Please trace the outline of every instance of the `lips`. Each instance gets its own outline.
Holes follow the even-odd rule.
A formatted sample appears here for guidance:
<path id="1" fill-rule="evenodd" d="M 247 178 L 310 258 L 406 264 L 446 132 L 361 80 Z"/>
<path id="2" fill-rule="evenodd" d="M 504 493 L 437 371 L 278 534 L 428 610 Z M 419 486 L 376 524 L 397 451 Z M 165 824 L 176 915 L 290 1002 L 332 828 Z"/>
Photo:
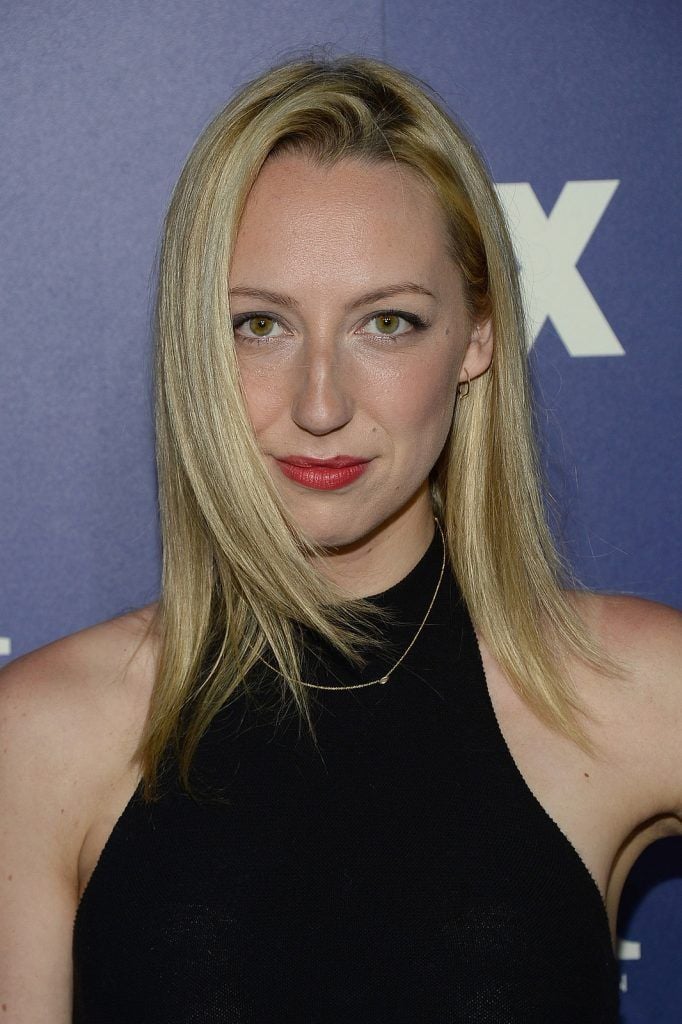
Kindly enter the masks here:
<path id="1" fill-rule="evenodd" d="M 335 469 L 347 467 L 365 463 L 371 460 L 365 458 L 342 455 L 327 459 L 319 459 L 311 457 L 297 456 L 286 456 L 278 458 L 278 461 L 305 468 L 316 467 Z"/>
<path id="2" fill-rule="evenodd" d="M 300 456 L 288 456 L 276 460 L 283 474 L 291 480 L 304 487 L 326 491 L 336 490 L 347 486 L 364 474 L 371 460 L 348 456 L 339 456 L 324 460 Z"/>

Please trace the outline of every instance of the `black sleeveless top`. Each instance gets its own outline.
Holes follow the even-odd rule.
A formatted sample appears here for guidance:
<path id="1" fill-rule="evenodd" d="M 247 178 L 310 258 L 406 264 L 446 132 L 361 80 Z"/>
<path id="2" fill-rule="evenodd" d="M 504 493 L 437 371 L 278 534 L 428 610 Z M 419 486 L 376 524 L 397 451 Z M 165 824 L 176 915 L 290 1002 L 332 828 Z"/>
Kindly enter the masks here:
<path id="1" fill-rule="evenodd" d="M 436 1024 L 615 1024 L 618 1019 L 618 971 L 602 897 L 584 862 L 526 785 L 502 737 L 488 693 L 475 633 L 452 573 L 447 566 L 438 596 L 420 636 L 387 685 L 336 691 L 311 690 L 319 752 L 295 714 L 277 716 L 277 701 L 240 696 L 220 712 L 199 744 L 195 777 L 224 800 L 192 799 L 172 780 L 159 801 L 146 806 L 137 789 L 112 830 L 77 910 L 73 943 L 75 1024 Z M 390 652 L 372 655 L 361 673 L 311 636 L 305 679 L 334 686 L 375 679 L 388 670 L 412 639 L 431 599 L 442 565 L 442 543 L 438 529 L 427 551 L 402 582 L 370 599 L 396 611 Z"/>

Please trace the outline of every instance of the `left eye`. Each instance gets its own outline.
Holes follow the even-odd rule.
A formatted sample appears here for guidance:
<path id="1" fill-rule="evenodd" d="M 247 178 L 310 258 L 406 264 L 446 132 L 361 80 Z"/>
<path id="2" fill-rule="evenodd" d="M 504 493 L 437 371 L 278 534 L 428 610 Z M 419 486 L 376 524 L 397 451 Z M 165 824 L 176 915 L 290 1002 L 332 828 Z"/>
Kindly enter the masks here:
<path id="1" fill-rule="evenodd" d="M 387 311 L 374 316 L 367 322 L 365 330 L 371 324 L 377 325 L 377 331 L 367 331 L 371 334 L 378 334 L 392 336 L 405 333 L 412 326 L 405 316 Z M 401 320 L 407 329 L 399 330 Z"/>
<path id="2" fill-rule="evenodd" d="M 259 339 L 267 339 L 272 338 L 284 333 L 277 320 L 270 316 L 265 314 L 247 314 L 235 318 L 233 322 L 234 333 L 255 342 Z M 249 328 L 249 334 L 244 330 L 245 326 Z"/>

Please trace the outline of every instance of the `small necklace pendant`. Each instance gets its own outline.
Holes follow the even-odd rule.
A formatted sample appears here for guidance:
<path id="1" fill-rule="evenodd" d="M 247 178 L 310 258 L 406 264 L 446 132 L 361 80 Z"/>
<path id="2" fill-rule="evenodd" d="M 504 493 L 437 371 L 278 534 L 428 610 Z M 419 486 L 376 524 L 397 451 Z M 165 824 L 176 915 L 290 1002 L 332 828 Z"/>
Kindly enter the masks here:
<path id="1" fill-rule="evenodd" d="M 378 681 L 380 685 L 384 685 L 388 682 L 389 678 L 388 674 L 381 677 Z"/>

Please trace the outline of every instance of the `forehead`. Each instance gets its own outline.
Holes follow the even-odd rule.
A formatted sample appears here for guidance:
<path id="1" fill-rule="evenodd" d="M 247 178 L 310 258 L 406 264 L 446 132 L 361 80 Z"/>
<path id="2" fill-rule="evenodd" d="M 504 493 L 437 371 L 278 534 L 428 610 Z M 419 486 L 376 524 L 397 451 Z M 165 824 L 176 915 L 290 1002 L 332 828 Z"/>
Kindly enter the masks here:
<path id="1" fill-rule="evenodd" d="M 281 274 L 303 266 L 320 274 L 345 273 L 353 266 L 357 278 L 374 272 L 415 273 L 419 270 L 427 274 L 452 273 L 453 265 L 446 252 L 447 238 L 445 220 L 441 207 L 419 175 L 408 166 L 391 162 L 367 163 L 351 157 L 325 168 L 303 155 L 286 153 L 267 159 L 248 197 L 238 231 L 231 273 L 240 277 L 267 263 L 269 271 L 279 267 Z"/>

